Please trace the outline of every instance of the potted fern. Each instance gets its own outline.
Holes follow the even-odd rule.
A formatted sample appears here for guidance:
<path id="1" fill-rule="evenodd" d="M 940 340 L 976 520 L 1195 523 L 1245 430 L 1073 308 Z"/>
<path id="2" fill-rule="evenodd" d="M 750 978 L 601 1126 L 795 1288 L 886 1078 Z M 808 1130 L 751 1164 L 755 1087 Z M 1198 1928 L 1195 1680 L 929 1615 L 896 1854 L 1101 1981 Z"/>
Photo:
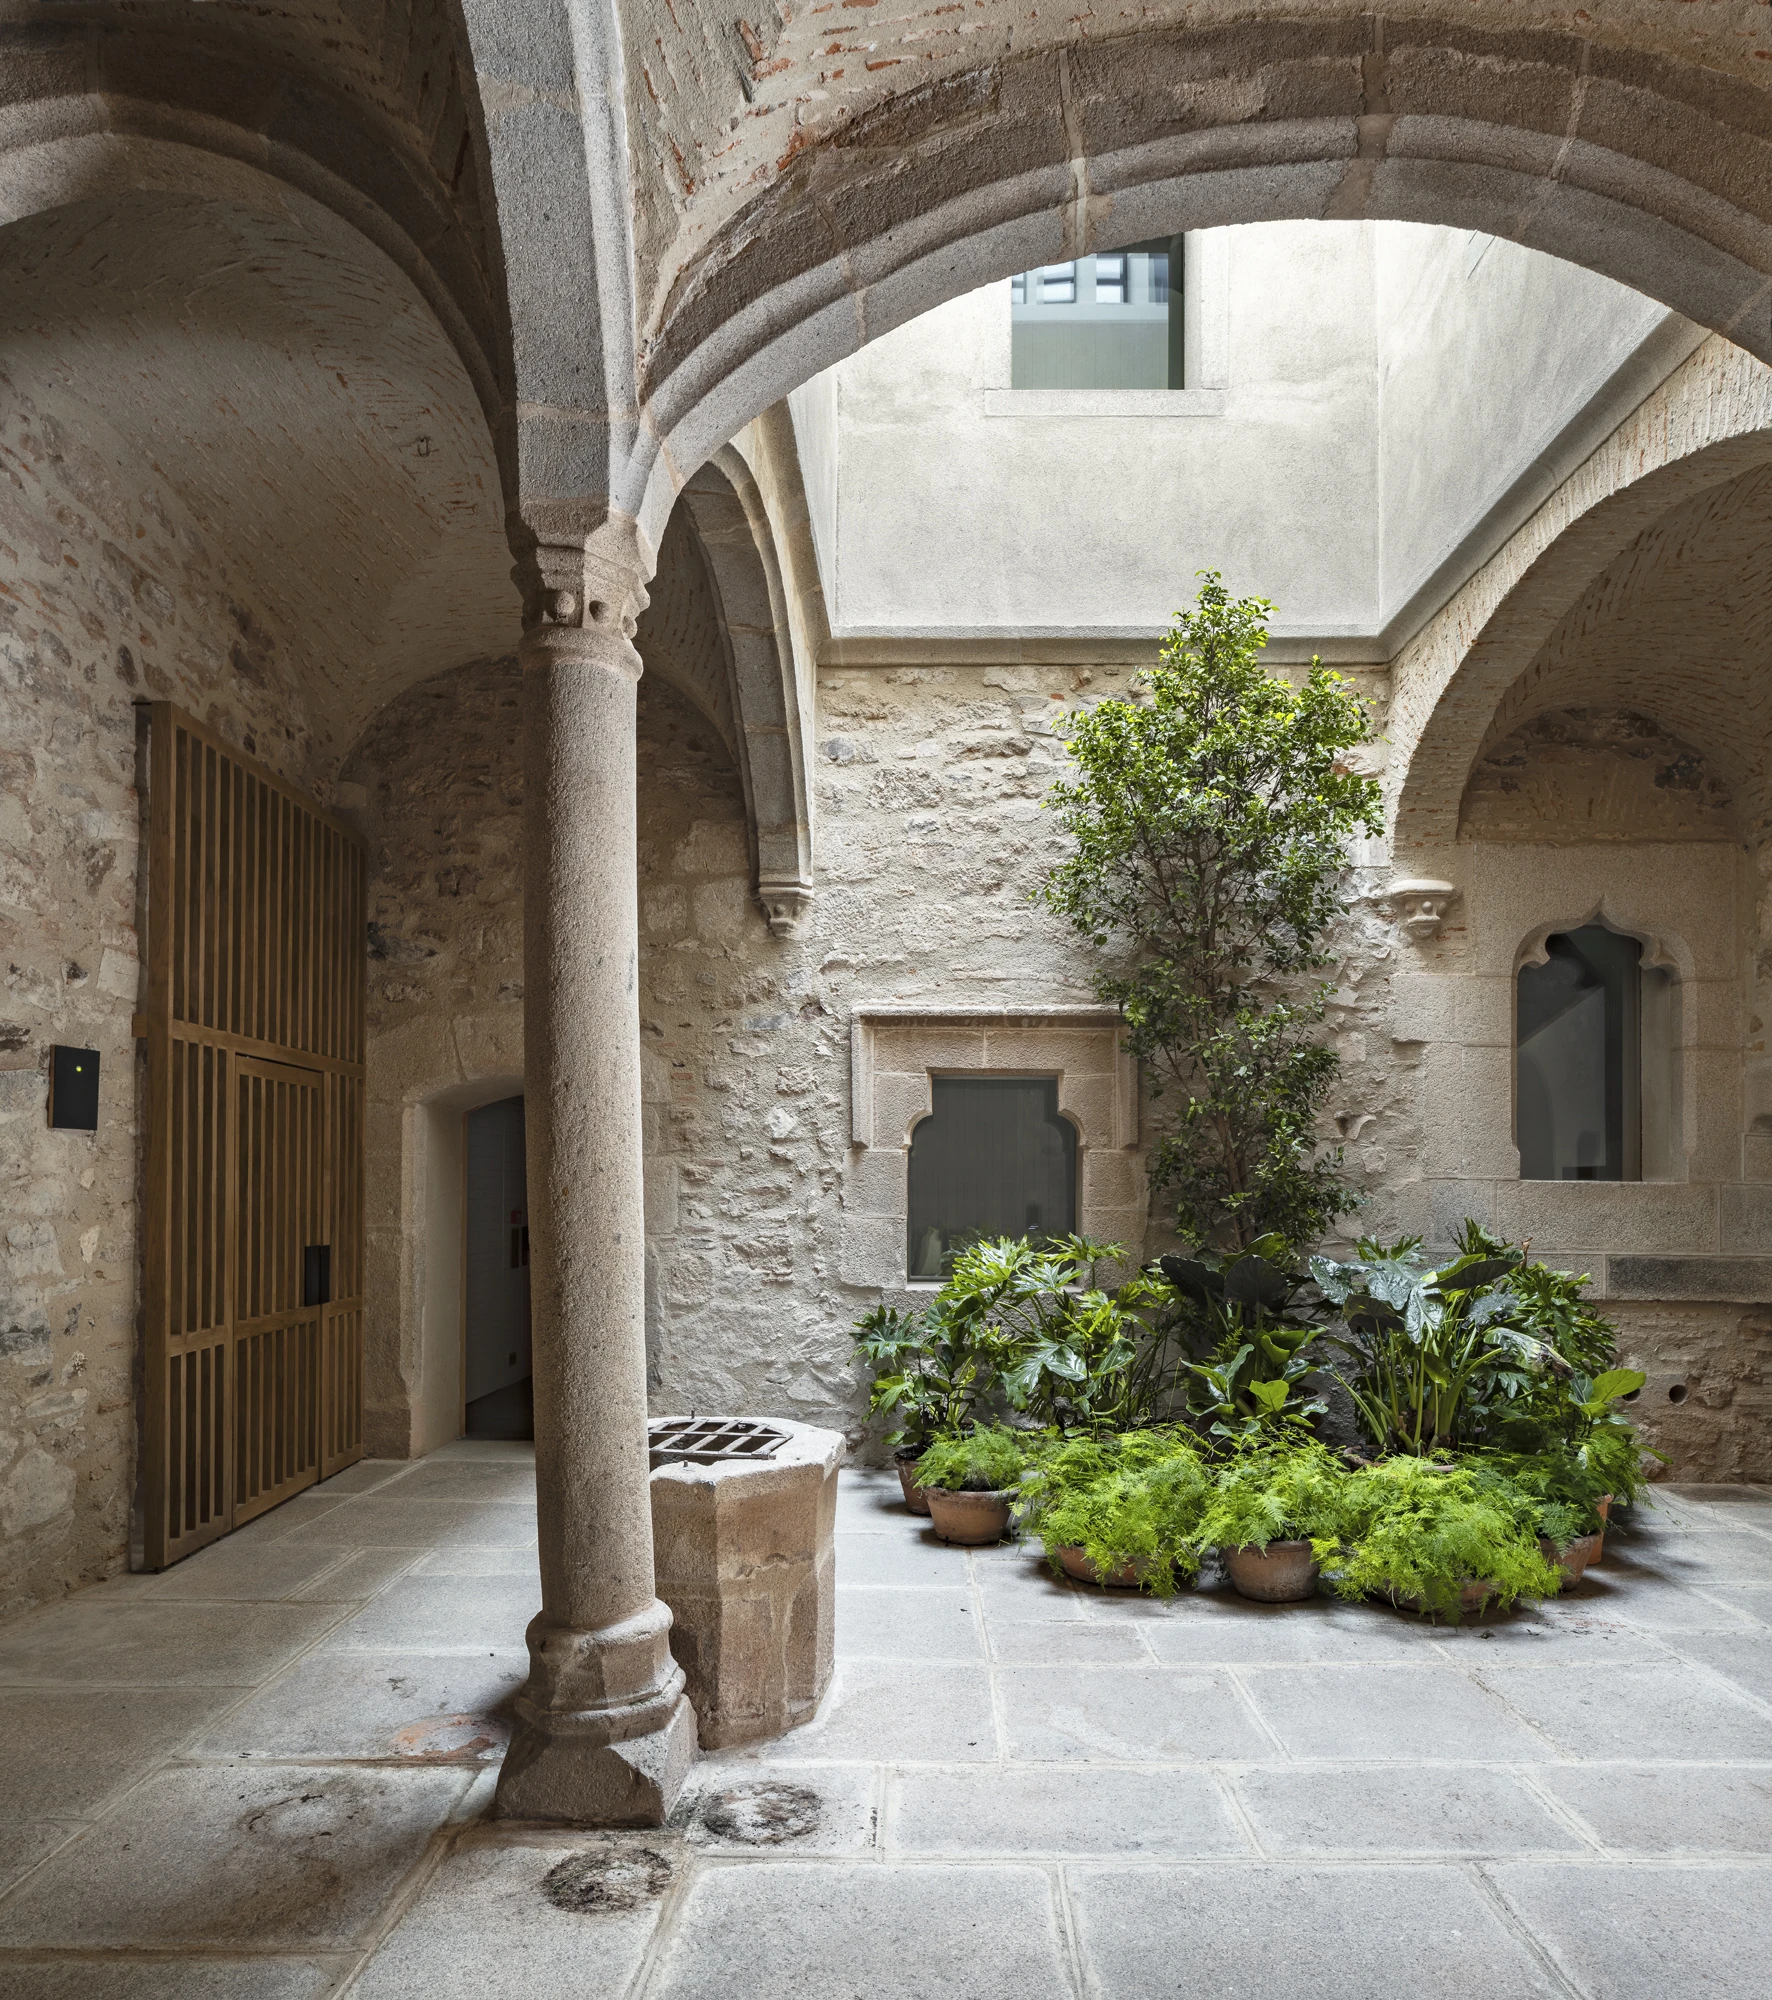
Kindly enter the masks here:
<path id="1" fill-rule="evenodd" d="M 1178 1575 L 1193 1575 L 1199 1562 L 1194 1533 L 1210 1490 L 1210 1477 L 1195 1443 L 1176 1430 L 1156 1428 L 1116 1436 L 1088 1434 L 1046 1442 L 1022 1477 L 1022 1492 L 1029 1517 L 1054 1567 L 1080 1581 L 1122 1588 L 1143 1588 L 1163 1597 L 1173 1593 Z"/>
<path id="2" fill-rule="evenodd" d="M 1351 1474 L 1345 1485 L 1344 1550 L 1333 1583 L 1344 1598 L 1387 1597 L 1400 1607 L 1456 1622 L 1465 1614 L 1509 1606 L 1520 1597 L 1557 1595 L 1562 1577 L 1539 1547 L 1539 1515 L 1530 1500 L 1507 1482 L 1485 1477 L 1474 1466 L 1441 1464 L 1402 1453 Z"/>
<path id="3" fill-rule="evenodd" d="M 935 1533 L 949 1543 L 976 1545 L 999 1541 L 1009 1528 L 1011 1513 L 1027 1456 L 1022 1440 L 1003 1426 L 986 1426 L 970 1432 L 935 1439 L 917 1463 L 914 1479 L 924 1492 Z"/>
<path id="4" fill-rule="evenodd" d="M 1217 1547 L 1233 1587 L 1242 1595 L 1262 1602 L 1293 1602 L 1315 1596 L 1322 1566 L 1336 1557 L 1345 1516 L 1348 1472 L 1341 1462 L 1299 1425 L 1289 1425 L 1279 1436 L 1254 1433 L 1239 1441 L 1217 1478 L 1196 1532 L 1200 1548 Z"/>

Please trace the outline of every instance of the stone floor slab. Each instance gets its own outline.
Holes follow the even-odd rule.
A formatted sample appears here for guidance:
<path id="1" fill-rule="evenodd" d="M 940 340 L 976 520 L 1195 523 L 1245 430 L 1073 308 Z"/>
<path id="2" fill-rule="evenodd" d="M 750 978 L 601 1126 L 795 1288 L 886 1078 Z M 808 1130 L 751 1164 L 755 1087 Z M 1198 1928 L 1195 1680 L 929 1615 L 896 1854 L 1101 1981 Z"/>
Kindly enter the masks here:
<path id="1" fill-rule="evenodd" d="M 507 1504 L 534 1508 L 536 1498 L 533 1465 L 527 1461 L 506 1459 L 484 1460 L 440 1459 L 432 1455 L 406 1468 L 395 1486 L 388 1489 L 386 1497 L 405 1499 L 448 1499 L 477 1504 Z"/>
<path id="2" fill-rule="evenodd" d="M 1731 1683 L 1763 1702 L 1772 1702 L 1772 1631 L 1745 1634 L 1698 1633 L 1678 1637 L 1670 1635 L 1668 1643 L 1684 1658 L 1699 1663 L 1727 1677 Z"/>
<path id="3" fill-rule="evenodd" d="M 244 1690 L 223 1688 L 115 1689 L 98 1696 L 82 1688 L 0 1688 L 0 1740 L 6 1747 L 0 1762 L 0 1820 L 15 1821 L 44 1815 L 82 1817 L 96 1813 L 116 1792 L 146 1776 L 206 1724 L 240 1699 Z"/>
<path id="4" fill-rule="evenodd" d="M 372 1493 L 343 1500 L 337 1507 L 295 1529 L 287 1540 L 319 1546 L 428 1549 L 472 1547 L 514 1550 L 530 1548 L 535 1542 L 534 1516 L 528 1509 L 496 1503 L 446 1499 L 406 1499 L 396 1493 Z"/>
<path id="5" fill-rule="evenodd" d="M 836 1589 L 836 1656 L 881 1659 L 978 1661 L 984 1659 L 984 1647 L 973 1611 L 972 1593 L 964 1587 L 855 1586 Z"/>
<path id="6" fill-rule="evenodd" d="M 724 1753 L 704 1759 L 692 1770 L 672 1822 L 696 1850 L 713 1855 L 856 1854 L 873 1848 L 877 1833 L 877 1771 L 872 1764 L 781 1765 L 768 1754 L 775 1746 L 764 1743 L 753 1753 Z"/>
<path id="7" fill-rule="evenodd" d="M 928 2000 L 931 1993 L 963 1990 L 968 2000 L 1071 2000 L 1047 1876 L 1032 1867 L 786 1863 L 765 1866 L 702 1866 L 692 1882 L 651 1988 L 656 2000 L 781 2000 L 781 1996 L 866 1996 L 866 2000 Z"/>
<path id="8" fill-rule="evenodd" d="M 1495 1867 L 1493 1877 L 1510 1905 L 1586 1994 L 1613 2000 L 1764 2000 L 1768 1979 L 1765 1953 L 1768 1915 L 1772 1910 L 1772 1871 L 1762 1867 L 1614 1867 L 1598 1862 L 1558 1868 L 1519 1864 Z"/>
<path id="9" fill-rule="evenodd" d="M 910 1530 L 908 1523 L 891 1533 L 840 1533 L 834 1538 L 837 1585 L 873 1585 L 965 1587 L 971 1581 L 965 1550 L 938 1541 L 928 1529 Z"/>
<path id="10" fill-rule="evenodd" d="M 1366 1666 L 1278 1667 L 1249 1672 L 1243 1679 L 1252 1702 L 1289 1754 L 1297 1758 L 1390 1761 L 1424 1759 L 1461 1762 L 1536 1761 L 1549 1754 L 1546 1742 L 1509 1714 L 1500 1701 L 1451 1666 L 1435 1664 L 1379 1665 Z"/>
<path id="11" fill-rule="evenodd" d="M 883 1472 L 845 1466 L 840 1475 L 836 1514 L 837 1531 L 894 1531 L 921 1519 L 912 1516 L 904 1503 L 901 1485 L 896 1472 Z"/>
<path id="12" fill-rule="evenodd" d="M 1746 1759 L 1772 1759 L 1772 1719 L 1701 1670 L 1676 1662 L 1666 1665 L 1623 1666 L 1601 1677 L 1572 1668 L 1483 1667 L 1477 1678 L 1552 1740 L 1568 1756 L 1639 1761 L 1711 1758 L 1722 1752 Z"/>
<path id="13" fill-rule="evenodd" d="M 0 1685 L 61 1687 L 81 1685 L 209 1687 L 250 1685 L 274 1671 L 324 1634 L 340 1615 L 334 1606 L 275 1603 L 194 1603 L 137 1597 L 113 1598 L 101 1584 L 46 1613 L 36 1613 L 0 1633 Z"/>
<path id="14" fill-rule="evenodd" d="M 1137 1869 L 1078 1868 L 1070 1871 L 1070 1892 L 1094 2000 L 1371 2000 L 1567 2000 L 1464 1872 L 1447 1867 L 1187 1868 Z"/>
<path id="15" fill-rule="evenodd" d="M 365 1458 L 320 1482 L 312 1491 L 319 1496 L 346 1496 L 373 1490 L 410 1473 L 415 1463 L 411 1460 Z"/>
<path id="16" fill-rule="evenodd" d="M 1409 1620 L 1373 1617 L 1365 1608 L 1339 1607 L 1326 1600 L 1287 1606 L 1261 1607 L 1240 1599 L 1221 1600 L 1178 1597 L 1171 1618 L 1142 1621 L 1139 1630 L 1158 1659 L 1175 1665 L 1220 1665 L 1385 1660 L 1404 1662 L 1422 1655 L 1433 1635 Z"/>
<path id="17" fill-rule="evenodd" d="M 998 1669 L 1010 1757 L 1023 1761 L 1166 1762 L 1264 1758 L 1273 1754 L 1272 1745 L 1248 1713 L 1231 1683 L 1219 1674 L 1161 1667 L 1056 1666 Z"/>
<path id="18" fill-rule="evenodd" d="M 1621 1854 L 1684 1856 L 1748 1854 L 1772 1856 L 1772 1766 L 1621 1765 L 1617 1764 L 1547 1766 L 1537 1774 L 1545 1787 L 1577 1814 L 1603 1844 Z"/>
<path id="19" fill-rule="evenodd" d="M 1238 1774 L 1236 1787 L 1265 1849 L 1276 1856 L 1440 1856 L 1592 1851 L 1513 1775 L 1477 1767 L 1416 1766 L 1405 1771 L 1342 1766 L 1255 1768 Z"/>
<path id="20" fill-rule="evenodd" d="M 354 1942 L 447 1819 L 470 1779 L 461 1771 L 231 1766 L 169 1769 L 147 1780 L 102 1821 L 39 1868 L 0 1908 L 0 1945 L 22 1948 L 256 1946 L 264 1950 L 342 1947 Z"/>
<path id="21" fill-rule="evenodd" d="M 342 1564 L 340 1549 L 288 1543 L 242 1543 L 228 1536 L 158 1574 L 140 1578 L 140 1594 L 154 1600 L 273 1601 L 291 1598 Z"/>
<path id="22" fill-rule="evenodd" d="M 410 1574 L 462 1577 L 487 1576 L 527 1577 L 533 1584 L 540 1604 L 539 1555 L 535 1546 L 510 1550 L 475 1548 L 433 1550 L 421 1556 L 411 1565 Z"/>
<path id="23" fill-rule="evenodd" d="M 1140 1628 L 1129 1623 L 1071 1619 L 1029 1619 L 987 1611 L 986 1626 L 992 1658 L 1001 1665 L 1084 1664 L 1149 1664 L 1152 1659 Z"/>
<path id="24" fill-rule="evenodd" d="M 662 1893 L 638 1893 L 635 1907 L 562 1908 L 543 1887 L 546 1876 L 575 1858 L 617 1853 L 626 1866 L 610 1879 L 616 1895 L 644 1890 L 653 1855 L 670 1871 L 680 1864 L 669 1840 L 653 1842 L 639 1836 L 613 1841 L 595 1836 L 505 1837 L 490 1831 L 465 1843 L 447 1858 L 376 1954 L 353 1990 L 354 2000 L 588 2000 L 617 2000 L 628 1991 L 655 1928 Z M 586 1870 L 587 1882 L 601 1881 L 595 1870 Z"/>
<path id="25" fill-rule="evenodd" d="M 1143 1855 L 1169 1858 L 1249 1854 L 1249 1849 L 1218 1786 L 1207 1773 L 1191 1770 L 1094 1769 L 1081 1766 L 1066 1769 L 992 1768 L 973 1770 L 908 1772 L 893 1779 L 888 1821 L 888 1844 L 908 1852 L 987 1857 L 1033 1855 Z"/>
<path id="26" fill-rule="evenodd" d="M 84 1821 L 46 1818 L 16 1822 L 0 1821 L 0 1894 L 9 1888 L 32 1868 L 84 1829 Z"/>
<path id="27" fill-rule="evenodd" d="M 985 1668 L 958 1663 L 938 1664 L 839 1660 L 830 1689 L 815 1721 L 780 1738 L 773 1751 L 781 1760 L 967 1762 L 995 1760 L 998 1748 L 989 1678 Z"/>
<path id="28" fill-rule="evenodd" d="M 464 1653 L 422 1653 L 320 1650 L 307 1656 L 202 1735 L 195 1747 L 197 1755 L 247 1759 L 312 1758 L 478 1764 L 501 1759 L 511 1731 L 507 1705 L 525 1680 L 529 1664 L 526 1649 Z"/>
<path id="29" fill-rule="evenodd" d="M 413 1566 L 418 1559 L 410 1549 L 350 1550 L 311 1583 L 291 1591 L 289 1601 L 343 1604 L 361 1602 L 379 1593 L 387 1584 Z M 336 1556 L 341 1552 L 334 1550 L 326 1552 Z"/>
<path id="30" fill-rule="evenodd" d="M 0 1988 L 10 2000 L 315 2000 L 333 1990 L 340 1968 L 308 1960 L 261 1956 L 220 1959 L 135 1958 L 118 1961 L 89 1958 L 27 1961 L 0 1954 Z"/>
<path id="31" fill-rule="evenodd" d="M 328 1634 L 326 1649 L 469 1651 L 524 1647 L 526 1627 L 540 1608 L 539 1583 L 528 1576 L 449 1577 L 415 1574 L 401 1576 Z"/>

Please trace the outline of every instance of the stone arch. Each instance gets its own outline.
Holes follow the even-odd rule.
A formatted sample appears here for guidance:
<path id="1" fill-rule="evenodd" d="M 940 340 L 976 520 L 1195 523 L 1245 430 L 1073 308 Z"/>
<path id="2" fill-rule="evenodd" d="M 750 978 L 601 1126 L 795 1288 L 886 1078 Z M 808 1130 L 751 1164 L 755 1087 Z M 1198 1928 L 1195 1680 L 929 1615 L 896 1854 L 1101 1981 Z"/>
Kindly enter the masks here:
<path id="1" fill-rule="evenodd" d="M 334 213 L 397 265 L 429 305 L 461 359 L 496 439 L 505 435 L 506 331 L 495 221 L 480 199 L 482 147 L 474 143 L 477 104 L 450 46 L 441 50 L 447 70 L 430 123 L 429 153 L 403 116 L 398 92 L 376 91 L 360 78 L 354 90 L 305 63 L 303 49 L 270 51 L 235 33 L 206 38 L 180 22 L 175 41 L 157 32 L 76 26 L 35 34 L 43 90 L 0 107 L 0 225 L 104 195 L 135 191 L 170 192 L 263 205 L 303 196 Z M 439 23 L 436 32 L 452 45 L 455 30 Z"/>
<path id="2" fill-rule="evenodd" d="M 820 56 L 805 28 L 770 29 L 767 105 L 748 113 L 741 142 L 668 105 L 644 114 L 709 182 L 667 202 L 643 188 L 634 231 L 641 394 L 662 454 L 643 437 L 619 503 L 646 523 L 668 510 L 672 479 L 807 376 L 945 298 L 1033 264 L 1178 230 L 1279 218 L 1396 219 L 1465 226 L 1508 237 L 1616 277 L 1761 355 L 1772 353 L 1772 107 L 1748 74 L 1721 75 L 1715 46 L 1666 37 L 1652 54 L 1621 9 L 1597 8 L 1590 37 L 1508 32 L 1499 8 L 1401 22 L 1324 4 L 1293 20 L 1255 19 L 1240 5 L 1201 25 L 1168 22 L 1080 43 L 1038 23 L 1010 49 L 1007 16 L 981 19 L 963 48 L 923 49 L 920 33 L 869 24 L 866 86 Z"/>
<path id="3" fill-rule="evenodd" d="M 1729 343 L 1713 338 L 1689 358 L 1461 589 L 1397 658 L 1389 723 L 1396 849 L 1403 858 L 1455 842 L 1462 800 L 1478 755 L 1537 709 L 1554 705 L 1567 694 L 1556 675 L 1558 635 L 1581 621 L 1583 603 L 1624 553 L 1682 508 L 1716 507 L 1735 484 L 1772 463 L 1772 373 Z"/>
<path id="4" fill-rule="evenodd" d="M 799 683 L 782 566 L 772 527 L 752 471 L 737 451 L 725 446 L 686 482 L 680 502 L 695 530 L 715 602 L 732 693 L 733 741 L 752 832 L 757 893 L 772 932 L 783 937 L 795 935 L 812 892 L 811 815 Z"/>

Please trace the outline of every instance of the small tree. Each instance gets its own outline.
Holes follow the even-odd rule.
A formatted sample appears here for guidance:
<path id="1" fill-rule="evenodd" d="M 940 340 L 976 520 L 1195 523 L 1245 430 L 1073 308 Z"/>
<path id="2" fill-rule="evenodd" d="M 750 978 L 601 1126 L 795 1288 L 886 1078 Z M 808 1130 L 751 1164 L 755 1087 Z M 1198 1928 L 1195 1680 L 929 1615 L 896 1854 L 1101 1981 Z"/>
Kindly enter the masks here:
<path id="1" fill-rule="evenodd" d="M 1044 883 L 1044 900 L 1122 968 L 1098 972 L 1097 993 L 1123 1010 L 1129 1050 L 1151 1066 L 1157 1094 L 1172 1090 L 1184 1100 L 1177 1129 L 1158 1144 L 1151 1166 L 1152 1187 L 1172 1191 L 1180 1234 L 1199 1245 L 1244 1249 L 1270 1231 L 1299 1247 L 1358 1204 L 1336 1153 L 1321 1152 L 1317 1123 L 1339 1059 L 1315 1039 L 1328 989 L 1300 987 L 1299 976 L 1325 964 L 1324 937 L 1342 911 L 1347 842 L 1358 829 L 1381 830 L 1378 784 L 1347 767 L 1346 754 L 1369 739 L 1367 712 L 1349 684 L 1314 659 L 1301 685 L 1286 683 L 1259 664 L 1272 604 L 1257 598 L 1230 599 L 1218 572 L 1207 571 L 1193 610 L 1178 615 L 1156 668 L 1141 677 L 1133 699 L 1103 701 L 1060 725 L 1077 773 L 1047 794 L 1073 845 Z"/>

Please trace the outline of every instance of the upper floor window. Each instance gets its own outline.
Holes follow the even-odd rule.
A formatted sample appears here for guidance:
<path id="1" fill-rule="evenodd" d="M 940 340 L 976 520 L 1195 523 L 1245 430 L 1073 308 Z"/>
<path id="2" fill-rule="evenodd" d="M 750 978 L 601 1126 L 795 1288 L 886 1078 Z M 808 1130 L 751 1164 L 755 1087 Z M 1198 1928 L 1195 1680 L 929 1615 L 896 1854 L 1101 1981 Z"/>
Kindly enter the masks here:
<path id="1" fill-rule="evenodd" d="M 1183 388 L 1182 236 L 1040 268 L 1011 279 L 1011 387 L 1036 390 L 1159 390 Z"/>
<path id="2" fill-rule="evenodd" d="M 1674 1050 L 1676 990 L 1666 972 L 1644 966 L 1639 941 L 1595 924 L 1547 938 L 1545 962 L 1520 968 L 1517 978 L 1517 1060 L 1516 1133 L 1523 1179 L 1637 1181 L 1670 1175 L 1677 1145 Z"/>
<path id="3" fill-rule="evenodd" d="M 932 1114 L 916 1125 L 909 1154 L 907 1271 L 912 1279 L 939 1279 L 950 1273 L 955 1253 L 980 1238 L 1066 1235 L 1076 1228 L 1077 1149 L 1075 1128 L 1059 1113 L 1057 1078 L 963 1076 L 932 1079 Z"/>

